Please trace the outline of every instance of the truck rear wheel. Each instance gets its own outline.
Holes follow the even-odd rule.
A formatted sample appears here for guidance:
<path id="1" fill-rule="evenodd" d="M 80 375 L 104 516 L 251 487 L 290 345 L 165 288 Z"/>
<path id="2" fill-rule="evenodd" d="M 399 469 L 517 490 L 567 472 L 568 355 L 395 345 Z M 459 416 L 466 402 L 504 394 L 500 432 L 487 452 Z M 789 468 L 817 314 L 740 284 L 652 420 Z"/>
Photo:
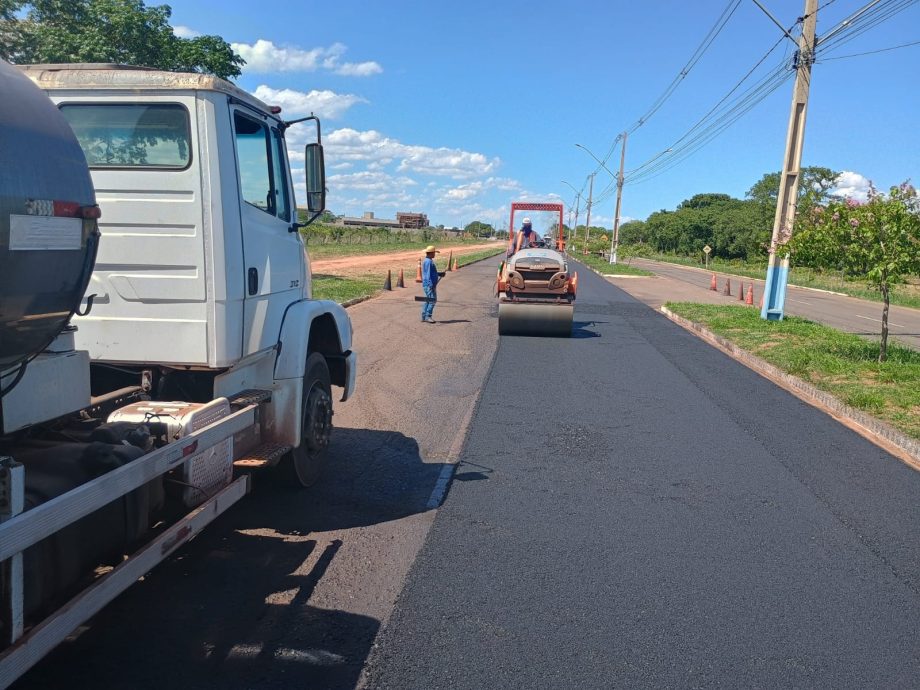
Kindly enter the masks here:
<path id="1" fill-rule="evenodd" d="M 305 370 L 302 406 L 301 444 L 287 454 L 282 461 L 282 469 L 290 483 L 297 487 L 310 487 L 318 480 L 323 462 L 322 456 L 328 446 L 332 428 L 332 404 L 330 374 L 324 357 L 318 353 L 312 353 L 307 359 Z"/>

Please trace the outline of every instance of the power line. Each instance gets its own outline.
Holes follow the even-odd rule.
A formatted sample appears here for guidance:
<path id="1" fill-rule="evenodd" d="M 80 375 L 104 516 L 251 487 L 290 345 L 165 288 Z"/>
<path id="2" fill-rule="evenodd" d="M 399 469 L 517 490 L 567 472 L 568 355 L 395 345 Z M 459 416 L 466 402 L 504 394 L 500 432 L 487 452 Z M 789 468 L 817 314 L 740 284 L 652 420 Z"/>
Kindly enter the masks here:
<path id="1" fill-rule="evenodd" d="M 875 0 L 840 22 L 826 34 L 818 39 L 816 53 L 819 56 L 838 48 L 918 2 L 918 0 Z"/>
<path id="2" fill-rule="evenodd" d="M 870 51 L 826 58 L 824 58 L 819 62 L 824 62 L 843 59 L 851 58 L 880 53 L 917 45 L 920 45 L 920 40 L 899 45 Z"/>
<path id="3" fill-rule="evenodd" d="M 719 135 L 791 78 L 794 74 L 783 65 L 767 75 L 759 82 L 750 88 L 717 118 L 703 128 L 684 144 L 678 147 L 672 147 L 672 153 L 628 178 L 630 183 L 638 183 L 660 175 L 692 155 Z"/>
<path id="4" fill-rule="evenodd" d="M 671 146 L 628 173 L 627 182 L 638 183 L 654 178 L 680 163 L 718 136 L 741 117 L 792 77 L 793 73 L 787 70 L 788 62 L 784 62 L 724 107 L 721 106 L 751 75 L 767 58 L 783 40 L 784 35 L 761 59 L 716 105 Z M 897 14 L 920 0 L 874 0 L 834 27 L 815 51 L 819 54 L 835 49 Z M 610 196 L 612 184 L 607 186 L 596 199 L 602 201 Z M 877 52 L 915 45 L 920 42 L 912 42 L 904 45 L 867 53 Z M 835 0 L 828 0 L 823 6 L 824 8 Z"/>
<path id="5" fill-rule="evenodd" d="M 687 62 L 662 93 L 652 104 L 646 112 L 626 130 L 631 134 L 647 122 L 662 106 L 699 61 L 720 33 L 739 5 L 742 0 L 730 0 L 720 16 Z"/>
<path id="6" fill-rule="evenodd" d="M 639 119 L 626 129 L 627 133 L 631 134 L 645 124 L 666 102 L 703 56 L 721 32 L 742 1 L 743 0 L 729 0 L 725 7 L 702 41 L 679 72 Z M 606 163 L 616 150 L 616 146 L 622 140 L 622 134 L 618 134 L 601 160 Z M 602 166 L 598 166 L 594 172 L 599 172 Z"/>
<path id="7" fill-rule="evenodd" d="M 641 165 L 627 173 L 627 179 L 631 182 L 638 182 L 645 178 L 650 178 L 683 160 L 720 133 L 790 77 L 786 69 L 786 59 L 772 69 L 754 85 L 744 91 L 725 107 L 726 103 L 751 76 L 769 57 L 786 37 L 782 36 L 770 48 L 732 87 L 719 101 L 668 148 L 660 152 Z M 606 188 L 599 196 L 601 200 L 612 193 Z"/>
<path id="8" fill-rule="evenodd" d="M 638 183 L 657 177 L 686 159 L 719 135 L 793 76 L 795 71 L 790 70 L 796 60 L 802 59 L 797 50 L 792 62 L 786 57 L 756 83 L 731 100 L 733 95 L 768 58 L 787 36 L 783 35 L 767 52 L 712 108 L 669 147 L 626 174 L 627 182 Z M 818 43 L 813 58 L 836 49 L 920 1 L 916 0 L 873 0 L 836 25 Z M 627 131 L 636 131 L 668 99 L 685 75 L 682 71 L 642 118 Z M 717 31 L 711 30 L 701 45 L 707 48 L 730 16 L 729 10 L 735 11 L 730 2 L 716 23 Z M 887 51 L 920 44 L 918 41 L 887 48 L 844 56 L 825 58 L 821 60 L 841 59 Z M 600 203 L 612 195 L 616 183 L 612 181 L 594 198 L 594 204 Z M 609 159 L 623 135 L 618 135 L 603 161 Z M 836 0 L 828 0 L 817 9 L 831 5 Z M 691 58 L 690 66 L 695 65 L 699 58 Z M 804 21 L 802 16 L 789 30 Z M 604 166 L 598 166 L 596 173 Z"/>

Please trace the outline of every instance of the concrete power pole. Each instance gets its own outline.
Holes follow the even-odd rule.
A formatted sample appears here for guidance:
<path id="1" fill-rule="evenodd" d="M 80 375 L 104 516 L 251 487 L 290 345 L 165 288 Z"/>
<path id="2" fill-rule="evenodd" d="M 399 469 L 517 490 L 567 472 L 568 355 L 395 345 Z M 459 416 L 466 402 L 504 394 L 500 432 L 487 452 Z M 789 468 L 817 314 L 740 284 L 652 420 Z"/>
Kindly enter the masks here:
<path id="1" fill-rule="evenodd" d="M 572 230 L 572 237 L 571 244 L 574 248 L 576 246 L 577 236 L 577 227 L 580 210 L 580 192 L 576 196 L 576 202 L 574 220 L 574 224 Z"/>
<path id="2" fill-rule="evenodd" d="M 619 172 L 617 178 L 617 196 L 616 200 L 612 242 L 609 263 L 612 264 L 617 264 L 617 254 L 619 242 L 619 230 L 622 193 L 624 182 L 624 172 L 625 154 L 628 132 L 624 131 L 622 135 L 621 156 Z"/>
<path id="3" fill-rule="evenodd" d="M 587 206 L 587 214 L 585 235 L 584 244 L 584 253 L 588 254 L 588 243 L 590 232 L 590 222 L 593 194 L 593 182 L 595 175 L 595 173 L 590 174 L 589 195 Z"/>
<path id="4" fill-rule="evenodd" d="M 770 246 L 763 305 L 761 312 L 762 318 L 770 320 L 783 320 L 789 265 L 788 252 L 783 252 L 777 265 L 777 253 L 791 238 L 795 220 L 803 143 L 811 77 L 811 69 L 814 59 L 818 0 L 805 0 L 803 29 L 795 59 L 796 75 L 787 134 L 785 153 L 781 175 L 774 224 Z"/>

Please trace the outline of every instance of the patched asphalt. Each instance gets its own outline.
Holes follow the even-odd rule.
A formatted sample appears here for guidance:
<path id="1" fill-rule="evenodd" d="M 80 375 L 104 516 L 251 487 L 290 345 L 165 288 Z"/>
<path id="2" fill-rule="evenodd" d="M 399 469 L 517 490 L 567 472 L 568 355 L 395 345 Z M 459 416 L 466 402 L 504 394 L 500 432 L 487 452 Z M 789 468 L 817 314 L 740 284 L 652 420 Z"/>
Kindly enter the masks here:
<path id="1" fill-rule="evenodd" d="M 450 490 L 364 673 L 368 688 L 748 687 L 916 687 L 920 682 L 920 475 L 871 443 L 722 354 L 587 270 L 582 270 L 574 339 L 502 337 Z"/>

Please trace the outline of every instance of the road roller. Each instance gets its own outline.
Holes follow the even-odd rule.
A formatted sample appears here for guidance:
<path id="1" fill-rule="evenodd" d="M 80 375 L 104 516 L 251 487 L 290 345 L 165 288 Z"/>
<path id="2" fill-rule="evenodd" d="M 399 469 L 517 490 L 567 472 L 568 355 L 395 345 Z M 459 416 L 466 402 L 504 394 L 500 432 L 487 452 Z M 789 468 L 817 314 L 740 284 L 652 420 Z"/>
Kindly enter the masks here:
<path id="1" fill-rule="evenodd" d="M 517 335 L 563 337 L 571 337 L 577 286 L 577 273 L 570 273 L 564 252 L 563 215 L 563 204 L 512 203 L 509 244 L 506 260 L 500 266 L 497 278 L 499 335 Z M 558 231 L 555 235 L 555 248 L 530 246 L 536 244 L 536 234 L 513 230 L 516 211 L 549 211 L 559 214 Z M 525 219 L 524 229 L 531 227 L 529 221 Z"/>

